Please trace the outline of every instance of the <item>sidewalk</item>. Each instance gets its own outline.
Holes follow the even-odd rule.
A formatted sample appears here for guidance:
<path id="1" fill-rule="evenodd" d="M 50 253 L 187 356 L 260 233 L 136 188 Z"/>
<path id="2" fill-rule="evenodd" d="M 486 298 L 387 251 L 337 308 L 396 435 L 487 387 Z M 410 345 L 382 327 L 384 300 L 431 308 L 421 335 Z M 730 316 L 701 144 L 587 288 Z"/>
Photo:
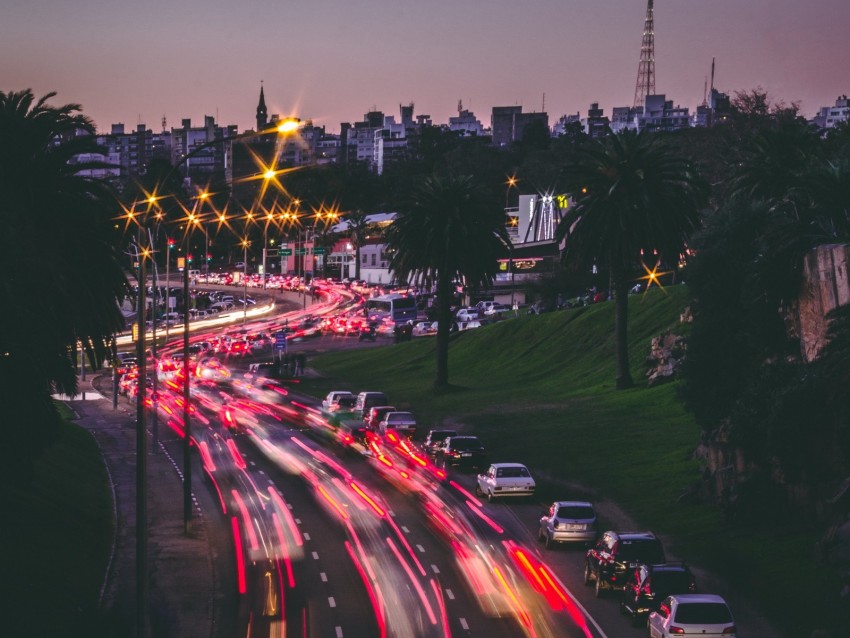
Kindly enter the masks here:
<path id="1" fill-rule="evenodd" d="M 179 450 L 177 437 L 167 428 L 160 426 L 161 446 L 147 457 L 147 485 L 149 597 L 148 614 L 149 635 L 157 637 L 208 638 L 217 636 L 218 617 L 223 599 L 230 593 L 221 591 L 223 582 L 215 562 L 226 550 L 219 551 L 215 544 L 224 541 L 213 528 L 219 521 L 207 519 L 195 500 L 190 535 L 184 535 L 183 514 L 182 457 L 172 458 L 168 450 Z M 135 636 L 136 631 L 136 476 L 135 405 L 120 397 L 117 409 L 113 409 L 111 396 L 106 393 L 109 385 L 98 382 L 96 376 L 80 382 L 80 390 L 86 392 L 87 400 L 69 400 L 66 404 L 79 415 L 78 423 L 91 432 L 101 448 L 110 477 L 114 499 L 115 534 L 111 558 L 105 577 L 100 606 L 104 636 Z M 93 380 L 104 392 L 99 394 Z M 200 484 L 194 481 L 196 495 Z M 193 478 L 201 478 L 195 470 Z"/>

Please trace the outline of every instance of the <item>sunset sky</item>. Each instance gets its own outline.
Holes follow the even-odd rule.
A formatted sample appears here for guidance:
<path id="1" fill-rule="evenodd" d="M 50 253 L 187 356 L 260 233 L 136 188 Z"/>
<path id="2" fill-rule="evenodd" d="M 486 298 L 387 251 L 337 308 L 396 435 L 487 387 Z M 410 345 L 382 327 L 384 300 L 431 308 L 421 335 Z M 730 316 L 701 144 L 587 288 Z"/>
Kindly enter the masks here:
<path id="1" fill-rule="evenodd" d="M 398 117 L 399 104 L 415 103 L 415 114 L 429 114 L 437 124 L 456 114 L 459 99 L 488 127 L 492 106 L 522 105 L 525 111 L 541 111 L 545 107 L 552 125 L 561 115 L 586 111 L 596 101 L 609 116 L 612 107 L 632 105 L 647 0 L 421 0 L 311 0 L 304 3 L 209 0 L 4 0 L 0 23 L 0 91 L 31 89 L 39 96 L 55 90 L 54 105 L 77 101 L 103 132 L 119 121 L 131 129 L 141 122 L 158 131 L 165 115 L 169 129 L 186 117 L 199 126 L 205 114 L 215 116 L 219 124 L 252 129 L 260 86 L 263 81 L 269 113 L 302 117 L 338 133 L 341 121 L 358 122 L 373 107 Z M 728 93 L 762 86 L 775 101 L 798 102 L 807 118 L 850 91 L 850 0 L 655 0 L 656 89 L 676 104 L 694 109 L 702 100 L 713 56 L 716 60 L 715 87 Z"/>

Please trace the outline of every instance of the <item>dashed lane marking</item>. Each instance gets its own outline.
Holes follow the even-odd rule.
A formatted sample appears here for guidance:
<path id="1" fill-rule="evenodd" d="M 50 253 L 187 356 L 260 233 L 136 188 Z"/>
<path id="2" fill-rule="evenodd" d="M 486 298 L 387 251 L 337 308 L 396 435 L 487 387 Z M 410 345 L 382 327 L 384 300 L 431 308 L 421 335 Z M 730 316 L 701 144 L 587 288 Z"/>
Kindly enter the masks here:
<path id="1" fill-rule="evenodd" d="M 333 596 L 328 598 L 329 605 L 331 608 L 335 608 L 336 606 L 336 602 Z"/>
<path id="2" fill-rule="evenodd" d="M 440 574 L 440 571 L 437 565 L 433 564 L 431 566 L 432 571 L 436 574 Z"/>
<path id="3" fill-rule="evenodd" d="M 311 540 L 309 533 L 304 532 L 306 533 L 302 533 L 302 538 L 303 536 L 304 540 L 309 541 Z"/>
<path id="4" fill-rule="evenodd" d="M 325 572 L 320 572 L 320 578 L 322 582 L 328 582 L 328 578 Z"/>
<path id="5" fill-rule="evenodd" d="M 445 591 L 447 596 L 449 600 L 453 600 L 455 599 L 455 595 L 453 593 L 451 589 L 446 588 Z"/>
<path id="6" fill-rule="evenodd" d="M 462 616 L 459 620 L 461 626 L 465 631 L 469 631 L 469 627 L 467 621 Z"/>
<path id="7" fill-rule="evenodd" d="M 425 549 L 422 545 L 418 544 L 416 546 L 417 550 L 421 553 L 425 553 Z"/>
<path id="8" fill-rule="evenodd" d="M 313 551 L 311 555 L 314 560 L 318 560 L 319 558 L 318 552 Z"/>

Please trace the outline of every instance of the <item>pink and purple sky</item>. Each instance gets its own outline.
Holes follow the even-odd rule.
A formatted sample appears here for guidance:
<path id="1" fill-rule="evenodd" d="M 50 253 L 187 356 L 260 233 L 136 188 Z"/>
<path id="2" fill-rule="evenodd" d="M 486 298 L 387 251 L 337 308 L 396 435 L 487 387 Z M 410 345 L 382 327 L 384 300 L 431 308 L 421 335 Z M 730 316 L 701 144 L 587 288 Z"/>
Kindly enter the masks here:
<path id="1" fill-rule="evenodd" d="M 544 104 L 552 124 L 564 113 L 586 113 L 591 102 L 598 102 L 608 116 L 614 106 L 632 105 L 647 0 L 422 0 L 311 0 L 297 3 L 247 0 L 4 0 L 0 24 L 0 91 L 31 89 L 39 96 L 55 90 L 54 104 L 78 102 L 102 132 L 121 121 L 129 130 L 141 122 L 158 131 L 164 115 L 170 128 L 186 117 L 199 126 L 205 115 L 213 115 L 220 124 L 252 129 L 261 80 L 270 114 L 307 118 L 335 133 L 342 121 L 358 121 L 373 107 L 398 117 L 399 104 L 415 103 L 415 114 L 429 114 L 436 123 L 446 123 L 461 101 L 488 127 L 492 106 L 522 105 L 524 111 L 541 111 Z M 702 100 L 713 56 L 716 60 L 715 87 L 727 93 L 763 87 L 775 101 L 798 102 L 807 118 L 850 91 L 850 0 L 655 0 L 656 90 L 678 105 L 695 108 Z"/>

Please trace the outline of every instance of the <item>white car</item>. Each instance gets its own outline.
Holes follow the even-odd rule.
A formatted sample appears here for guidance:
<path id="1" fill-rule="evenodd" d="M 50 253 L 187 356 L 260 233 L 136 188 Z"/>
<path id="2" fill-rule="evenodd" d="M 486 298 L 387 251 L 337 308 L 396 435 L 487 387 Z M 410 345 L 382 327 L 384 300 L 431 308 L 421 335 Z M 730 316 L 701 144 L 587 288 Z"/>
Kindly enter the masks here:
<path id="1" fill-rule="evenodd" d="M 322 409 L 327 410 L 335 409 L 338 405 L 340 397 L 354 397 L 356 400 L 356 395 L 349 391 L 331 391 L 322 401 Z"/>
<path id="2" fill-rule="evenodd" d="M 709 594 L 685 594 L 669 596 L 661 604 L 658 610 L 650 613 L 647 623 L 650 638 L 666 638 L 683 635 L 695 635 L 701 638 L 736 638 L 736 628 L 734 619 L 727 603 L 721 596 Z"/>
<path id="3" fill-rule="evenodd" d="M 518 463 L 495 463 L 490 465 L 486 472 L 477 476 L 476 494 L 480 496 L 486 496 L 490 502 L 497 498 L 506 497 L 533 496 L 536 486 L 535 482 L 526 466 Z"/>
<path id="4" fill-rule="evenodd" d="M 463 322 L 467 322 L 479 319 L 479 311 L 475 308 L 462 308 L 456 312 L 456 320 L 458 323 Z"/>

